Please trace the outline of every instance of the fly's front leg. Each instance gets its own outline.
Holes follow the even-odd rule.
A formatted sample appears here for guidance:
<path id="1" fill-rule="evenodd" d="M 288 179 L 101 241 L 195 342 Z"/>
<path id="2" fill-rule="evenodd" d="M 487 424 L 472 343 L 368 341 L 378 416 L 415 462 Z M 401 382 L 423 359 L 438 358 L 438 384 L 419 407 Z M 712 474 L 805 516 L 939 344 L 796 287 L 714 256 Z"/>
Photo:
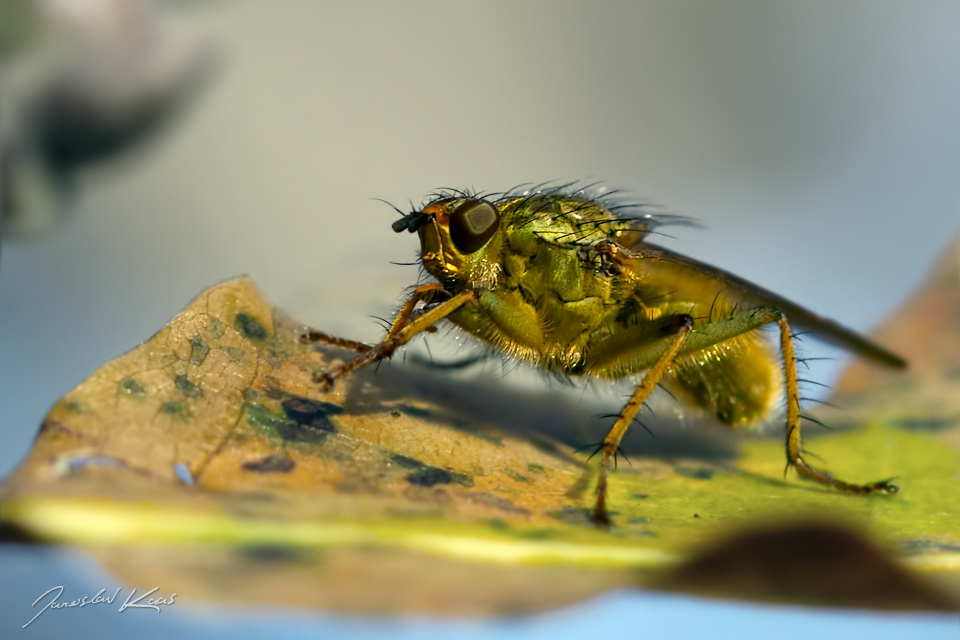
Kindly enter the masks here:
<path id="1" fill-rule="evenodd" d="M 452 313 L 465 304 L 479 298 L 479 292 L 472 290 L 461 293 L 425 311 L 420 315 L 412 319 L 414 307 L 427 296 L 433 296 L 440 285 L 428 285 L 418 289 L 407 303 L 402 307 L 386 337 L 380 343 L 370 346 L 355 359 L 328 371 L 314 375 L 314 382 L 321 385 L 322 390 L 328 391 L 338 379 L 360 367 L 392 356 L 396 349 L 405 344 L 418 333 L 429 330 L 433 325 Z"/>
<path id="2" fill-rule="evenodd" d="M 787 398 L 787 425 L 786 448 L 787 464 L 794 467 L 801 476 L 848 493 L 861 494 L 881 493 L 886 494 L 898 493 L 899 487 L 888 480 L 865 485 L 852 484 L 837 479 L 825 472 L 811 466 L 803 459 L 802 452 L 800 425 L 801 420 L 796 365 L 790 329 L 786 319 L 781 316 L 778 320 L 783 358 Z"/>
<path id="3" fill-rule="evenodd" d="M 435 283 L 417 287 L 411 296 L 397 313 L 385 340 L 394 336 L 398 330 L 407 324 L 414 311 L 417 304 L 434 296 L 438 291 L 442 290 L 442 285 Z M 313 329 L 309 329 L 300 335 L 300 342 L 306 344 L 321 342 L 363 354 L 370 351 L 374 345 L 338 337 Z"/>
<path id="4" fill-rule="evenodd" d="M 405 326 L 409 323 L 416 307 L 421 302 L 431 302 L 435 296 L 443 291 L 443 286 L 438 283 L 424 285 L 418 286 L 410 297 L 397 313 L 390 329 L 384 339 L 384 341 L 391 339 Z"/>
<path id="5" fill-rule="evenodd" d="M 317 342 L 321 342 L 349 350 L 359 353 L 364 353 L 370 350 L 373 346 L 366 343 L 351 340 L 337 337 L 314 329 L 309 329 L 299 336 L 301 344 L 309 344 Z"/>
<path id="6" fill-rule="evenodd" d="M 610 526 L 610 521 L 606 506 L 607 483 L 611 459 L 618 449 L 621 441 L 638 411 L 676 358 L 693 326 L 693 319 L 687 315 L 676 316 L 676 336 L 656 362 L 647 372 L 628 401 L 619 414 L 615 423 L 605 438 L 603 444 L 600 472 L 596 493 L 597 499 L 593 515 L 594 523 L 601 526 Z"/>

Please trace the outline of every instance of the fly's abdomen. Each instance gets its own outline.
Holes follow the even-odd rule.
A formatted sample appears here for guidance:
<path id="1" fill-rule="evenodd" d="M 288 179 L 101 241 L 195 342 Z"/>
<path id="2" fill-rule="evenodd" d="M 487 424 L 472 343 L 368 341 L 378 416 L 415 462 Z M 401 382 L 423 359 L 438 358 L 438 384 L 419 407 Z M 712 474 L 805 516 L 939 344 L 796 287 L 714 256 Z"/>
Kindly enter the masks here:
<path id="1" fill-rule="evenodd" d="M 759 331 L 753 331 L 719 343 L 701 351 L 676 359 L 663 382 L 668 389 L 680 398 L 715 415 L 720 422 L 733 426 L 754 426 L 769 416 L 780 398 L 783 386 L 780 364 L 770 344 Z"/>

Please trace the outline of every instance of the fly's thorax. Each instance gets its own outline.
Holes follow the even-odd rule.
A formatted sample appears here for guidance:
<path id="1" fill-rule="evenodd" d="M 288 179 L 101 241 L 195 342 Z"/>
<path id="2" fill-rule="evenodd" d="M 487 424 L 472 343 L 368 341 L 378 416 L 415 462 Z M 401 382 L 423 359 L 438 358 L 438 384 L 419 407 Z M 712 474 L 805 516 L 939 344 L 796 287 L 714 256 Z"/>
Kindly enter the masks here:
<path id="1" fill-rule="evenodd" d="M 486 201 L 477 199 L 458 198 L 441 200 L 428 205 L 422 212 L 427 219 L 418 230 L 421 243 L 421 259 L 428 272 L 446 286 L 456 289 L 478 288 L 487 289 L 495 286 L 501 271 L 500 260 L 502 237 L 500 213 L 496 206 Z"/>

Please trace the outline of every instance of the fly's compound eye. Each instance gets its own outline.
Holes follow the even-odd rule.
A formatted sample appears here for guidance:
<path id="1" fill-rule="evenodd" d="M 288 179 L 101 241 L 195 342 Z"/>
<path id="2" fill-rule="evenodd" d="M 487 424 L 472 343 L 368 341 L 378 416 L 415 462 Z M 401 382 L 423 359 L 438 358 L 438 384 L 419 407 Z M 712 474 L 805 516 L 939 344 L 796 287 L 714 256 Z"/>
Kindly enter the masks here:
<path id="1" fill-rule="evenodd" d="M 500 218 L 497 208 L 489 202 L 482 200 L 469 200 L 457 207 L 449 216 L 449 231 L 450 237 L 457 250 L 464 254 L 474 253 L 485 245 L 495 233 L 498 227 Z"/>

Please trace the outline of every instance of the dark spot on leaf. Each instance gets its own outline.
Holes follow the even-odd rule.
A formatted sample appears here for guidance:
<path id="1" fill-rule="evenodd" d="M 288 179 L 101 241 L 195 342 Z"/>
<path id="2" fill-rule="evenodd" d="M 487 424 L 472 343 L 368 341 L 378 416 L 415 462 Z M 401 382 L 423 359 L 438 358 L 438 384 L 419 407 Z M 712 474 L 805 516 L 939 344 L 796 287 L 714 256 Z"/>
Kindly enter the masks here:
<path id="1" fill-rule="evenodd" d="M 898 428 L 910 431 L 927 430 L 937 430 L 956 425 L 957 419 L 931 417 L 923 419 L 919 418 L 902 418 L 894 421 L 890 424 Z"/>
<path id="2" fill-rule="evenodd" d="M 257 460 L 245 462 L 241 467 L 245 471 L 260 473 L 288 473 L 294 469 L 296 465 L 294 461 L 286 456 L 274 455 L 269 455 Z"/>
<path id="3" fill-rule="evenodd" d="M 421 462 L 415 459 L 394 453 L 390 455 L 390 459 L 403 468 L 412 469 L 424 467 L 425 465 Z"/>
<path id="4" fill-rule="evenodd" d="M 180 375 L 175 378 L 174 383 L 177 388 L 188 398 L 195 399 L 203 398 L 203 390 L 196 384 L 191 381 L 184 375 Z"/>
<path id="5" fill-rule="evenodd" d="M 64 425 L 60 421 L 45 419 L 41 424 L 38 430 L 38 434 L 47 434 L 53 432 L 57 432 L 65 430 Z"/>
<path id="6" fill-rule="evenodd" d="M 202 364 L 211 349 L 203 337 L 199 335 L 195 335 L 190 339 L 191 347 L 191 352 L 189 358 L 189 362 L 194 365 L 198 366 Z"/>
<path id="7" fill-rule="evenodd" d="M 429 487 L 439 484 L 448 484 L 453 482 L 453 476 L 446 470 L 435 467 L 425 467 L 407 475 L 405 479 L 412 484 L 420 486 Z"/>
<path id="8" fill-rule="evenodd" d="M 544 540 L 556 538 L 557 536 L 555 531 L 547 528 L 537 528 L 535 529 L 523 529 L 514 531 L 515 536 L 522 539 L 535 540 Z"/>
<path id="9" fill-rule="evenodd" d="M 234 328 L 242 334 L 247 339 L 259 341 L 263 340 L 267 337 L 267 332 L 257 319 L 246 313 L 238 313 L 235 318 L 234 324 Z"/>
<path id="10" fill-rule="evenodd" d="M 283 401 L 281 405 L 287 417 L 301 426 L 331 432 L 336 432 L 336 427 L 327 416 L 342 413 L 342 408 L 332 403 L 314 401 L 304 397 L 294 396 Z"/>
<path id="11" fill-rule="evenodd" d="M 71 412 L 81 414 L 86 414 L 91 413 L 89 409 L 86 405 L 81 402 L 77 401 L 67 401 L 65 404 L 66 409 Z"/>
<path id="12" fill-rule="evenodd" d="M 62 424 L 58 421 L 51 420 L 45 419 L 41 424 L 38 430 L 38 435 L 45 434 L 53 432 L 58 431 L 62 428 Z"/>
<path id="13" fill-rule="evenodd" d="M 245 402 L 254 403 L 258 401 L 260 397 L 260 393 L 257 389 L 247 388 L 242 391 L 242 396 Z"/>
<path id="14" fill-rule="evenodd" d="M 59 421 L 46 419 L 42 422 L 38 432 L 48 436 L 51 434 L 63 435 L 80 440 L 96 441 L 96 438 L 69 428 L 63 423 Z"/>
<path id="15" fill-rule="evenodd" d="M 224 329 L 222 324 L 219 319 L 214 316 L 210 316 L 210 322 L 209 327 L 211 334 L 214 338 L 219 339 L 223 334 Z"/>
<path id="16" fill-rule="evenodd" d="M 693 513 L 693 518 L 698 518 L 698 519 L 700 518 L 699 514 L 695 513 L 694 515 Z"/>
<path id="17" fill-rule="evenodd" d="M 176 415 L 180 414 L 182 410 L 182 406 L 180 402 L 174 401 L 172 402 L 167 402 L 162 404 L 160 408 L 161 412 L 168 415 Z"/>
<path id="18" fill-rule="evenodd" d="M 392 411 L 391 414 L 392 417 L 396 418 L 401 416 L 402 414 L 398 411 Z"/>
<path id="19" fill-rule="evenodd" d="M 517 482 L 526 483 L 531 483 L 534 481 L 532 479 L 517 472 L 509 468 L 504 468 L 503 471 L 506 475 L 512 479 Z"/>
<path id="20" fill-rule="evenodd" d="M 452 477 L 454 482 L 467 487 L 474 487 L 474 482 L 472 477 L 466 474 L 453 471 L 448 469 Z"/>
<path id="21" fill-rule="evenodd" d="M 243 559 L 254 562 L 267 563 L 298 564 L 302 565 L 312 561 L 316 555 L 313 550 L 277 544 L 261 544 L 241 547 L 238 552 Z"/>
<path id="22" fill-rule="evenodd" d="M 328 432 L 323 430 L 301 425 L 292 421 L 286 421 L 277 426 L 277 431 L 282 439 L 289 442 L 318 443 L 322 442 L 326 439 Z"/>
<path id="23" fill-rule="evenodd" d="M 710 479 L 716 475 L 716 471 L 708 468 L 699 468 L 677 467 L 675 470 L 677 474 L 686 477 L 705 480 Z"/>
<path id="24" fill-rule="evenodd" d="M 122 380 L 118 384 L 118 391 L 126 395 L 139 398 L 145 396 L 145 392 L 141 386 L 132 378 L 127 378 Z"/>
<path id="25" fill-rule="evenodd" d="M 649 497 L 648 494 L 638 493 L 634 493 L 633 495 L 632 493 L 632 498 L 640 500 L 641 499 L 645 499 Z"/>

